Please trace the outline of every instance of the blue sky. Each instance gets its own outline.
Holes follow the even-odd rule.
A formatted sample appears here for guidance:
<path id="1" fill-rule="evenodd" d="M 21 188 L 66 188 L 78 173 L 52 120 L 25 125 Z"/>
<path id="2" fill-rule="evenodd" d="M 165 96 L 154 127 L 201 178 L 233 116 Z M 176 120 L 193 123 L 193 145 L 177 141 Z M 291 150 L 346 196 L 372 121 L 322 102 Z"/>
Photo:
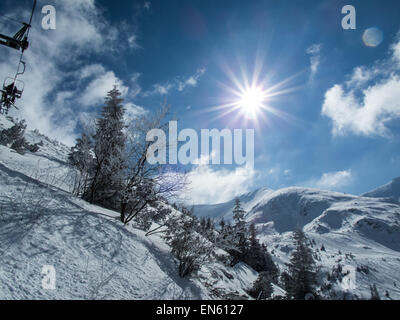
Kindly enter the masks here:
<path id="1" fill-rule="evenodd" d="M 28 67 L 25 77 L 27 89 L 22 102 L 25 108 L 16 114 L 26 118 L 32 127 L 38 127 L 42 132 L 71 144 L 79 133 L 82 123 L 98 112 L 103 97 L 112 84 L 117 83 L 123 89 L 130 114 L 155 111 L 165 99 L 179 120 L 179 129 L 226 128 L 255 128 L 255 167 L 246 177 L 236 174 L 239 169 L 234 166 L 192 168 L 193 187 L 191 193 L 191 202 L 221 202 L 241 193 L 260 187 L 280 188 L 295 185 L 315 187 L 357 194 L 368 191 L 400 175 L 400 58 L 399 21 L 400 3 L 396 1 L 310 1 L 281 0 L 277 1 L 177 1 L 173 0 L 141 1 L 72 0 L 66 5 L 59 1 L 39 1 L 31 36 L 32 44 L 26 55 Z M 234 97 L 227 88 L 235 88 L 228 70 L 243 84 L 242 71 L 251 79 L 256 68 L 260 73 L 260 79 L 268 79 L 263 85 L 264 89 L 289 79 L 280 89 L 288 91 L 267 100 L 268 105 L 279 112 L 281 117 L 264 110 L 256 120 L 239 119 L 233 122 L 235 111 L 221 118 L 221 110 L 209 110 Z M 40 29 L 41 9 L 46 4 L 53 4 L 57 11 L 57 29 L 48 31 Z M 8 0 L 0 4 L 0 12 L 22 20 L 32 1 L 19 1 L 16 9 L 10 5 L 15 2 Z M 4 77 L 13 72 L 16 54 L 0 47 L 0 76 Z M 356 8 L 356 30 L 343 30 L 341 8 L 350 3 Z M 364 30 L 377 26 L 385 37 L 377 47 L 367 47 L 362 39 Z M 0 19 L 0 29 L 10 31 L 16 27 Z"/>

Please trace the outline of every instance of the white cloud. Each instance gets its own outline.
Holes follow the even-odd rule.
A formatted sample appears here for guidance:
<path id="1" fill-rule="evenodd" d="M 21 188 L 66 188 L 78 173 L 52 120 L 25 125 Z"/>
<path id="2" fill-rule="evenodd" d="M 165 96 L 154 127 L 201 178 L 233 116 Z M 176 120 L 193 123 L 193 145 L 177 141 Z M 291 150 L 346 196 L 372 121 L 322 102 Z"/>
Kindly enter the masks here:
<path id="1" fill-rule="evenodd" d="M 151 92 L 147 92 L 143 94 L 146 96 L 147 95 L 157 94 L 164 95 L 168 94 L 170 90 L 175 86 L 171 84 L 166 84 L 162 85 L 158 84 L 154 84 L 156 85 L 153 85 L 153 89 Z"/>
<path id="2" fill-rule="evenodd" d="M 394 60 L 399 64 L 400 64 L 400 31 L 397 37 L 397 42 L 394 43 L 391 48 Z"/>
<path id="3" fill-rule="evenodd" d="M 373 78 L 374 74 L 376 70 L 369 69 L 364 66 L 361 66 L 354 68 L 352 75 L 349 81 L 346 83 L 348 87 L 360 88 L 363 84 L 364 85 Z"/>
<path id="4" fill-rule="evenodd" d="M 39 18 L 33 25 L 30 35 L 31 44 L 24 56 L 27 66 L 25 74 L 19 78 L 25 82 L 25 91 L 17 104 L 21 110 L 12 110 L 11 115 L 26 119 L 29 127 L 39 129 L 42 133 L 71 145 L 76 137 L 74 132 L 81 110 L 77 110 L 83 105 L 87 106 L 102 101 L 106 93 L 112 88 L 113 84 L 118 84 L 126 95 L 127 89 L 113 71 L 108 70 L 102 65 L 95 62 L 86 66 L 82 64 L 86 58 L 114 50 L 118 34 L 117 29 L 107 23 L 93 0 L 71 0 L 67 1 L 55 0 L 54 4 L 57 9 L 57 29 L 48 31 L 41 29 Z M 11 76 L 15 74 L 16 64 L 18 60 L 18 52 L 2 47 L 0 55 L 0 77 Z M 15 16 L 11 10 L 8 15 Z M 65 72 L 66 68 L 70 70 L 77 70 Z"/>
<path id="5" fill-rule="evenodd" d="M 124 86 L 123 82 L 117 78 L 113 71 L 104 72 L 104 73 L 101 75 L 97 75 L 97 77 L 91 81 L 84 91 L 81 98 L 80 97 L 80 102 L 85 106 L 92 106 L 102 102 L 108 91 L 112 89 L 115 84 L 121 92 L 124 97 L 128 91 L 128 87 Z"/>
<path id="6" fill-rule="evenodd" d="M 317 180 L 313 180 L 308 183 L 307 184 L 315 187 L 324 189 L 328 189 L 332 190 L 338 188 L 348 185 L 352 180 L 353 179 L 352 172 L 350 169 L 348 170 L 325 173 Z"/>
<path id="7" fill-rule="evenodd" d="M 167 95 L 172 90 L 176 90 L 180 92 L 187 88 L 188 87 L 193 87 L 197 86 L 198 82 L 205 72 L 207 70 L 204 68 L 199 68 L 194 75 L 190 76 L 187 78 L 183 80 L 181 78 L 177 78 L 172 81 L 162 84 L 158 84 L 158 83 L 153 85 L 153 89 L 144 93 L 144 96 L 147 96 L 156 94 L 163 95 Z"/>
<path id="8" fill-rule="evenodd" d="M 310 80 L 312 80 L 317 72 L 319 67 L 321 58 L 320 55 L 321 48 L 321 44 L 315 44 L 306 49 L 306 53 L 310 55 Z"/>
<path id="9" fill-rule="evenodd" d="M 129 82 L 129 86 L 128 97 L 129 99 L 133 99 L 138 95 L 140 94 L 142 90 L 140 85 L 139 83 L 139 79 L 141 75 L 140 73 L 134 73 L 131 77 L 130 81 Z"/>
<path id="10" fill-rule="evenodd" d="M 133 34 L 129 37 L 128 38 L 128 43 L 130 48 L 133 49 L 139 49 L 142 47 L 138 44 L 138 40 L 137 35 Z"/>
<path id="11" fill-rule="evenodd" d="M 198 165 L 187 175 L 190 183 L 188 190 L 183 197 L 185 202 L 192 204 L 214 204 L 228 201 L 237 196 L 252 190 L 254 186 L 254 179 L 257 175 L 253 168 L 245 167 L 239 167 L 234 170 L 220 169 L 207 165 Z"/>
<path id="12" fill-rule="evenodd" d="M 400 118 L 400 63 L 397 64 L 393 62 L 400 61 L 400 40 L 392 46 L 391 56 L 385 60 L 377 61 L 373 66 L 369 67 L 361 66 L 354 69 L 350 79 L 342 84 L 336 84 L 325 93 L 325 97 L 321 112 L 332 120 L 333 124 L 332 131 L 333 135 L 343 135 L 349 133 L 366 136 L 387 136 L 391 135 L 386 125 L 391 121 Z"/>
<path id="13" fill-rule="evenodd" d="M 147 113 L 147 110 L 142 107 L 130 102 L 125 104 L 124 103 L 125 111 L 125 117 L 128 121 L 136 118 Z"/>
<path id="14" fill-rule="evenodd" d="M 77 71 L 77 75 L 80 80 L 87 79 L 87 78 L 99 76 L 99 75 L 104 74 L 105 70 L 105 68 L 100 64 L 92 64 L 85 66 Z"/>

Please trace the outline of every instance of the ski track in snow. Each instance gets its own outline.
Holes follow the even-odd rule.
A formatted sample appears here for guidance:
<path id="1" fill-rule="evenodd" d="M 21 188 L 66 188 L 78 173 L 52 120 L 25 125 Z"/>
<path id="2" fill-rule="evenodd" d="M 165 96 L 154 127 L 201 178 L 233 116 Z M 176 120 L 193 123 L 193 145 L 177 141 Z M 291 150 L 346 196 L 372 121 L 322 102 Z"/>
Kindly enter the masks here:
<path id="1" fill-rule="evenodd" d="M 158 235 L 146 237 L 144 231 L 120 224 L 118 213 L 88 203 L 70 194 L 75 171 L 67 165 L 68 147 L 32 131 L 26 131 L 25 138 L 31 143 L 43 141 L 43 145 L 37 153 L 21 155 L 6 147 L 0 145 L 0 299 L 186 299 L 217 299 L 221 297 L 210 294 L 209 284 L 217 279 L 224 292 L 248 297 L 244 290 L 257 278 L 257 273 L 245 264 L 231 269 L 215 262 L 203 265 L 199 278 L 185 279 L 179 278 L 177 264 L 170 252 L 170 249 Z M 42 268 L 49 265 L 54 267 L 56 274 L 55 290 L 43 289 L 42 282 L 45 276 L 42 272 Z M 0 116 L 0 130 L 12 126 L 11 122 Z M 227 271 L 234 275 L 233 281 L 224 275 Z M 214 271 L 214 279 L 209 278 L 210 269 Z"/>

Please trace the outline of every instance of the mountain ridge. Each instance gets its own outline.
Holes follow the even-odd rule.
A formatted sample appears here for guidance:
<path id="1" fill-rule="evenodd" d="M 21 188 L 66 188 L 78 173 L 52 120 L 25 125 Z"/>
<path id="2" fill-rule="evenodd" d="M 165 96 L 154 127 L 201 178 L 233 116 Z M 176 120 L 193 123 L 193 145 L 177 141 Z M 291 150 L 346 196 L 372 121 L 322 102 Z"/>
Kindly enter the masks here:
<path id="1" fill-rule="evenodd" d="M 389 182 L 368 192 L 362 194 L 362 196 L 368 197 L 372 197 L 389 198 L 394 200 L 398 202 L 400 202 L 400 177 L 398 177 L 393 179 Z"/>

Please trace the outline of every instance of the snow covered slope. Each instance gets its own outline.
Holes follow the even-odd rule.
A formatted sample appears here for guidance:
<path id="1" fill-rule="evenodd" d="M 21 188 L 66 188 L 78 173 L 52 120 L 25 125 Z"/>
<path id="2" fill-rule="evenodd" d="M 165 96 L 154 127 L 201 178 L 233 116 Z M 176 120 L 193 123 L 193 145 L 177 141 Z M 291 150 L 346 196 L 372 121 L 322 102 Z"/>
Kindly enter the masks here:
<path id="1" fill-rule="evenodd" d="M 69 149 L 60 143 L 50 140 L 36 132 L 26 132 L 26 139 L 32 142 L 43 141 L 43 145 L 38 152 L 21 155 L 7 147 L 0 145 L 0 299 L 208 299 L 249 298 L 245 291 L 257 277 L 257 273 L 245 264 L 239 264 L 232 268 L 215 261 L 204 265 L 196 278 L 183 279 L 178 276 L 177 262 L 170 253 L 170 249 L 158 235 L 148 237 L 141 231 L 130 226 L 126 227 L 119 222 L 118 213 L 95 206 L 73 196 L 69 193 L 74 171 L 65 163 Z M 55 272 L 55 289 L 43 288 L 43 281 L 47 278 L 45 273 L 53 268 Z M 13 124 L 0 115 L 1 128 L 9 128 Z"/>
<path id="2" fill-rule="evenodd" d="M 25 135 L 25 139 L 30 143 L 41 143 L 39 151 L 35 153 L 28 152 L 23 156 L 17 153 L 13 150 L 0 145 L 0 163 L 6 167 L 26 175 L 49 185 L 56 186 L 61 189 L 67 191 L 71 191 L 72 186 L 75 173 L 67 163 L 68 154 L 70 151 L 69 147 L 55 140 L 51 140 L 37 131 L 30 131 L 26 130 Z M 12 127 L 14 123 L 0 114 L 0 130 Z"/>
<path id="3" fill-rule="evenodd" d="M 224 203 L 209 205 L 194 205 L 194 214 L 198 217 L 209 217 L 219 219 L 221 219 L 223 216 L 225 220 L 229 221 L 233 218 L 232 214 L 232 210 L 235 204 L 235 199 L 233 199 Z M 247 193 L 240 196 L 239 197 L 243 207 L 246 211 L 250 211 L 254 205 L 258 204 L 261 199 L 267 194 L 273 192 L 273 190 L 265 188 L 261 188 L 251 192 Z"/>
<path id="4" fill-rule="evenodd" d="M 398 177 L 386 184 L 373 190 L 363 194 L 362 196 L 369 197 L 381 197 L 390 198 L 399 202 L 400 202 L 400 177 Z"/>
<path id="5" fill-rule="evenodd" d="M 248 203 L 244 202 L 244 206 L 248 212 L 246 218 L 248 222 L 255 222 L 260 239 L 273 251 L 274 260 L 284 269 L 293 248 L 292 231 L 301 227 L 314 242 L 314 247 L 319 264 L 324 272 L 331 272 L 338 265 L 355 270 L 356 286 L 352 293 L 361 298 L 369 298 L 370 294 L 369 286 L 375 282 L 382 297 L 387 290 L 391 298 L 400 299 L 400 204 L 391 199 L 362 197 L 335 192 L 296 187 L 292 187 L 273 191 L 269 190 L 261 191 Z M 346 289 L 338 288 L 340 292 L 337 297 L 341 298 Z M 227 216 L 226 211 L 221 211 L 220 216 Z"/>

